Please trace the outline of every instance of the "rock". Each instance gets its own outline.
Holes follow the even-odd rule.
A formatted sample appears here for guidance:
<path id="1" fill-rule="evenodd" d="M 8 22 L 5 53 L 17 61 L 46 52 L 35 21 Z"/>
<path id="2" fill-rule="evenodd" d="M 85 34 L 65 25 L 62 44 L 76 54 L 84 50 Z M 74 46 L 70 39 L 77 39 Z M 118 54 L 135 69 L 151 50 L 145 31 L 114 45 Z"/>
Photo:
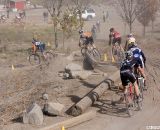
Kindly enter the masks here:
<path id="1" fill-rule="evenodd" d="M 42 125 L 43 123 L 43 114 L 40 106 L 35 103 L 34 104 L 33 103 L 25 113 L 24 111 L 23 118 L 23 123 L 27 124 L 38 125 Z"/>
<path id="2" fill-rule="evenodd" d="M 70 73 L 72 71 L 82 71 L 83 69 L 80 65 L 73 63 L 69 64 L 65 67 L 65 72 Z"/>
<path id="3" fill-rule="evenodd" d="M 64 115 L 65 106 L 64 105 L 59 103 L 50 102 L 46 104 L 45 105 L 46 109 L 45 107 L 45 113 L 46 111 L 49 115 L 53 115 L 62 116 Z"/>
<path id="4" fill-rule="evenodd" d="M 43 93 L 42 96 L 43 101 L 44 100 L 48 100 L 49 98 L 48 94 L 47 93 Z"/>
<path id="5" fill-rule="evenodd" d="M 88 79 L 87 78 L 91 75 L 92 75 L 93 72 L 89 71 L 72 71 L 71 74 L 71 78 L 78 78 L 82 80 Z"/>

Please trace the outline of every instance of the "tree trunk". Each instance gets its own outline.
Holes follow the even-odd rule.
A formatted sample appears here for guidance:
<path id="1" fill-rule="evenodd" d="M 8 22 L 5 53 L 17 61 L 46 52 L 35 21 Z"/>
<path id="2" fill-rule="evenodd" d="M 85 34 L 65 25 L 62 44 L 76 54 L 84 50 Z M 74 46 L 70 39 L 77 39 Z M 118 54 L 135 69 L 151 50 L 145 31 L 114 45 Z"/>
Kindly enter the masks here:
<path id="1" fill-rule="evenodd" d="M 64 51 L 64 46 L 65 34 L 63 30 L 63 32 L 63 49 Z"/>
<path id="2" fill-rule="evenodd" d="M 129 30 L 131 34 L 132 32 L 132 22 L 130 22 L 129 25 Z"/>
<path id="3" fill-rule="evenodd" d="M 55 48 L 58 48 L 58 44 L 57 33 L 57 27 L 54 23 L 54 36 Z"/>
<path id="4" fill-rule="evenodd" d="M 90 106 L 101 97 L 104 92 L 110 87 L 114 84 L 113 83 L 119 79 L 119 73 L 121 72 L 117 71 L 114 73 L 109 77 L 104 80 L 99 84 L 98 84 L 96 88 L 93 89 L 87 94 L 78 102 L 71 107 L 70 110 L 70 114 L 74 116 L 77 116 L 81 114 Z"/>
<path id="5" fill-rule="evenodd" d="M 143 25 L 143 35 L 145 38 L 146 32 L 146 25 Z"/>
<path id="6" fill-rule="evenodd" d="M 153 37 L 154 29 L 154 20 L 150 21 L 152 22 L 152 30 L 151 33 Z"/>

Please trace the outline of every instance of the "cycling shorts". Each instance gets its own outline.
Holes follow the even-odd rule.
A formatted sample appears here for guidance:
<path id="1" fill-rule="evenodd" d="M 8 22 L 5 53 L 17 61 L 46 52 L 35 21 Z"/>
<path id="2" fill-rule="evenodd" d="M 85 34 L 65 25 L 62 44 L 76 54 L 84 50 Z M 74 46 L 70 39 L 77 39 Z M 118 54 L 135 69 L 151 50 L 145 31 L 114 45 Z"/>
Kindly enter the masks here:
<path id="1" fill-rule="evenodd" d="M 117 38 L 113 38 L 112 45 L 115 45 L 115 43 L 118 43 L 120 46 L 121 42 L 121 37 Z"/>
<path id="2" fill-rule="evenodd" d="M 129 82 L 129 80 L 132 84 L 136 82 L 136 78 L 134 74 L 130 71 L 124 71 L 126 72 L 121 71 L 120 74 L 121 81 L 123 86 L 127 86 Z"/>

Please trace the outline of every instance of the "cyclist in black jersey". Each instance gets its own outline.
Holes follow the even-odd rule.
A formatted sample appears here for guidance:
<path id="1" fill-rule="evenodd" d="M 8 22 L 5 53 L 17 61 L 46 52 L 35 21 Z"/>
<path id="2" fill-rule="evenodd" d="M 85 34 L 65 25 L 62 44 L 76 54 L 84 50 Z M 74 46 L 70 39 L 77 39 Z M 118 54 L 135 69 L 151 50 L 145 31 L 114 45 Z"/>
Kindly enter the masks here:
<path id="1" fill-rule="evenodd" d="M 131 82 L 135 88 L 135 91 L 139 101 L 140 99 L 141 101 L 140 96 L 140 92 L 137 84 L 136 79 L 134 72 L 134 69 L 138 69 L 138 70 L 142 75 L 144 78 L 145 76 L 143 72 L 141 67 L 140 66 L 138 59 L 137 59 L 133 57 L 133 53 L 131 51 L 127 51 L 126 55 L 126 59 L 121 63 L 120 72 L 121 81 L 124 88 L 124 93 L 127 93 L 127 89 L 126 89 L 128 85 L 129 82 Z"/>

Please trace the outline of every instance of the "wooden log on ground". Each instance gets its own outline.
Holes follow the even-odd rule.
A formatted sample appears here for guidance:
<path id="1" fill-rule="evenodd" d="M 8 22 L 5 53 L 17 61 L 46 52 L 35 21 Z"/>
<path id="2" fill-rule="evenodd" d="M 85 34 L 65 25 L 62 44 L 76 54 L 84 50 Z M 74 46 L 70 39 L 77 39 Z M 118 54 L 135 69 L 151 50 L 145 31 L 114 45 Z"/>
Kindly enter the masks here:
<path id="1" fill-rule="evenodd" d="M 97 101 L 100 96 L 102 96 L 103 93 L 111 86 L 113 81 L 115 81 L 119 79 L 119 71 L 116 72 L 108 78 L 107 78 L 100 83 L 97 87 L 93 89 L 86 95 L 77 103 L 71 107 L 70 112 L 71 115 L 73 116 L 77 116 L 81 114 L 90 106 L 96 101 Z"/>
<path id="2" fill-rule="evenodd" d="M 66 128 L 70 128 L 77 125 L 90 120 L 96 117 L 96 111 L 92 110 L 92 111 L 87 112 L 79 116 L 66 120 L 55 124 L 50 126 L 44 127 L 46 128 L 44 128 L 38 130 L 60 130 L 62 127 L 63 126 Z"/>

